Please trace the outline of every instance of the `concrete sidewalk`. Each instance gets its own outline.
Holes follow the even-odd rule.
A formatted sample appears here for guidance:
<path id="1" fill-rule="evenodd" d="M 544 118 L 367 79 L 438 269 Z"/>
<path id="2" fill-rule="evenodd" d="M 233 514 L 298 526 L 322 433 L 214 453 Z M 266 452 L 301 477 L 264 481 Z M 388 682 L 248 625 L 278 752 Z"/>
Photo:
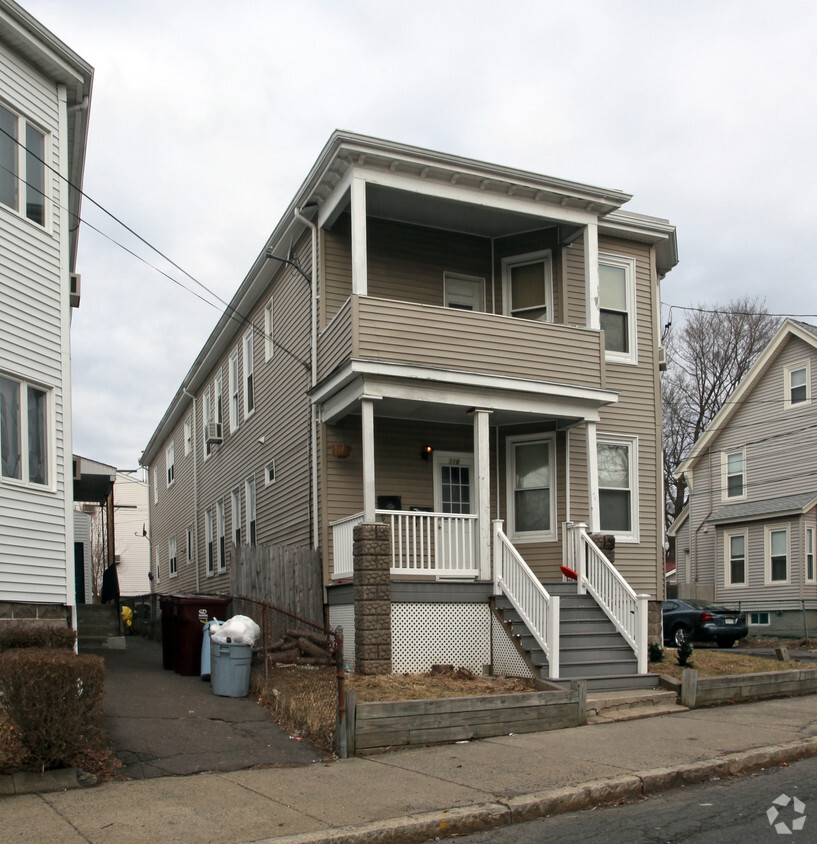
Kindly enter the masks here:
<path id="1" fill-rule="evenodd" d="M 292 768 L 269 768 L 109 783 L 95 788 L 1 798 L 2 841 L 121 842 L 284 842 L 409 842 L 510 823 L 630 797 L 817 754 L 817 708 L 814 697 L 805 696 L 543 733 L 503 737 Z"/>

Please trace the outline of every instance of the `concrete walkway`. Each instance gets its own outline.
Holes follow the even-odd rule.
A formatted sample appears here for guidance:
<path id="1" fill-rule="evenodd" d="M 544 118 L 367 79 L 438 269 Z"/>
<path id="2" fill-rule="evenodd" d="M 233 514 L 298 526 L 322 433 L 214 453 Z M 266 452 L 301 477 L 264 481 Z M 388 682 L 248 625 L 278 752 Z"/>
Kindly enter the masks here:
<path id="1" fill-rule="evenodd" d="M 0 798 L 2 841 L 119 842 L 306 842 L 410 842 L 501 825 L 614 800 L 626 799 L 688 783 L 817 755 L 817 705 L 814 697 L 804 696 L 542 733 L 505 737 L 290 768 L 272 768 L 115 782 L 92 788 Z"/>

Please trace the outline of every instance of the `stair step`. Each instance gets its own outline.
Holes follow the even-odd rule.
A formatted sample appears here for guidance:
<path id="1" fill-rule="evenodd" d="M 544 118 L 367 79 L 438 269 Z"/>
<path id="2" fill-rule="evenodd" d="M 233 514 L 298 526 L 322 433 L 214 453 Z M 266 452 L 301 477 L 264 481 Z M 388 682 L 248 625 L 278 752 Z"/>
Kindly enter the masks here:
<path id="1" fill-rule="evenodd" d="M 633 658 L 629 660 L 600 660 L 585 662 L 566 662 L 560 659 L 560 678 L 567 679 L 613 676 L 625 674 L 634 674 L 637 667 L 637 661 Z"/>
<path id="2" fill-rule="evenodd" d="M 588 723 L 605 723 L 687 711 L 688 708 L 678 705 L 676 692 L 654 689 L 607 691 L 588 694 L 586 705 Z"/>
<path id="3" fill-rule="evenodd" d="M 636 689 L 657 688 L 659 680 L 658 675 L 648 674 L 641 675 L 632 673 L 600 677 L 596 676 L 589 677 L 587 676 L 553 679 L 547 677 L 548 681 L 569 689 L 571 680 L 580 679 L 586 680 L 588 691 L 632 690 Z"/>
<path id="4" fill-rule="evenodd" d="M 608 662 L 613 661 L 636 662 L 632 650 L 627 646 L 611 647 L 604 647 L 588 649 L 584 648 L 565 648 L 563 645 L 560 649 L 560 665 L 573 665 L 583 663 Z"/>

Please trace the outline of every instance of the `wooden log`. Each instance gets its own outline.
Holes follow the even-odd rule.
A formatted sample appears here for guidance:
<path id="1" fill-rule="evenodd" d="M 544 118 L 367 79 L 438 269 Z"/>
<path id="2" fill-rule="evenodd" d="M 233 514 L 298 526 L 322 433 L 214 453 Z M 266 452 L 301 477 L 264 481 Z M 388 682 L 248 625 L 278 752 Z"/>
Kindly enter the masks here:
<path id="1" fill-rule="evenodd" d="M 297 641 L 298 646 L 302 652 L 317 658 L 328 661 L 331 657 L 328 651 L 320 647 L 305 637 L 300 637 Z"/>
<path id="2" fill-rule="evenodd" d="M 296 649 L 291 649 L 289 650 L 281 650 L 268 653 L 268 660 L 274 662 L 291 663 L 299 657 L 299 651 Z"/>
<path id="3" fill-rule="evenodd" d="M 328 644 L 328 640 L 326 636 L 301 630 L 288 629 L 286 632 L 286 636 L 291 638 L 296 641 L 303 638 L 322 648 L 326 648 Z"/>

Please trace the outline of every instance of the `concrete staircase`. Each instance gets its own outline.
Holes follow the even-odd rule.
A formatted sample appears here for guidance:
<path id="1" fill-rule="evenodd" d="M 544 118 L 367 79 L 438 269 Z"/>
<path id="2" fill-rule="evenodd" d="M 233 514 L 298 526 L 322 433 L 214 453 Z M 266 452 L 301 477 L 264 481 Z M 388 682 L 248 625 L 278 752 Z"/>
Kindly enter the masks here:
<path id="1" fill-rule="evenodd" d="M 560 677 L 554 680 L 548 676 L 546 656 L 507 598 L 499 596 L 494 599 L 494 609 L 524 659 L 538 677 L 566 687 L 574 680 L 586 680 L 588 690 L 650 689 L 658 686 L 658 675 L 638 675 L 637 661 L 633 651 L 590 595 L 578 595 L 575 583 L 544 584 L 549 594 L 560 596 Z"/>
<path id="2" fill-rule="evenodd" d="M 125 638 L 120 632 L 119 620 L 115 604 L 77 604 L 78 650 L 82 652 L 101 649 L 125 649 Z"/>
<path id="3" fill-rule="evenodd" d="M 596 724 L 650 717 L 688 711 L 688 707 L 677 704 L 677 692 L 656 688 L 652 689 L 608 691 L 595 691 L 588 695 L 586 701 L 587 724 Z"/>

